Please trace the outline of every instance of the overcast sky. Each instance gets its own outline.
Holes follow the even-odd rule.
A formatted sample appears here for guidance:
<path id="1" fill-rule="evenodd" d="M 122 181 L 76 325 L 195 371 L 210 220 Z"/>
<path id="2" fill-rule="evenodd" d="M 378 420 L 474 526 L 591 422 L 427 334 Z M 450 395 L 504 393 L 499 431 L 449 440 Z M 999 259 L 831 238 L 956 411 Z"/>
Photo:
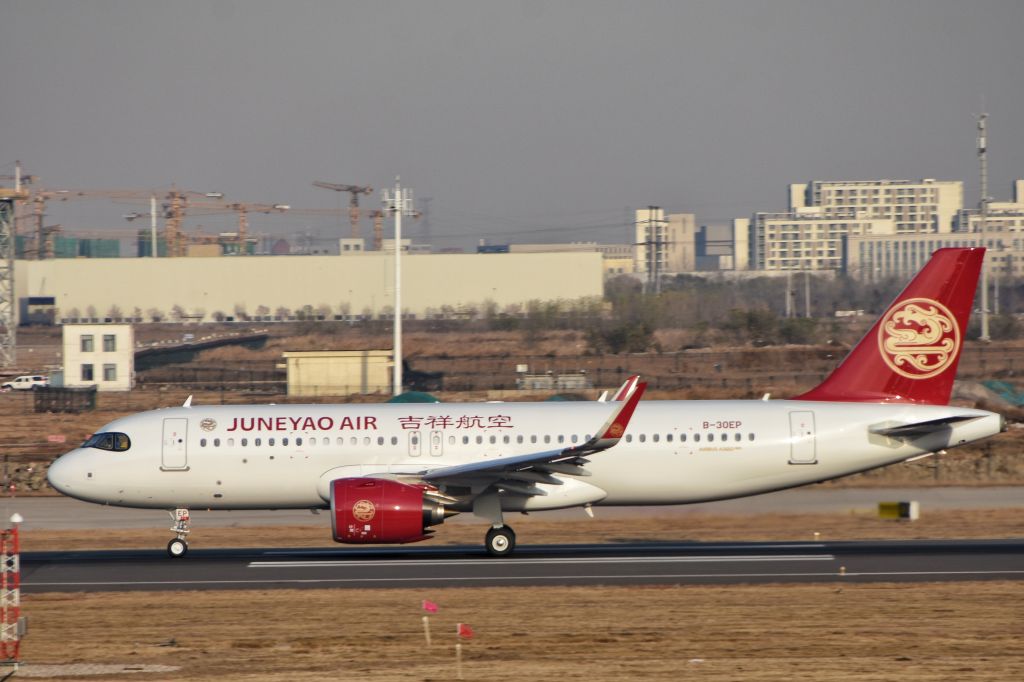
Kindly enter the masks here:
<path id="1" fill-rule="evenodd" d="M 385 187 L 397 176 L 430 202 L 430 226 L 436 246 L 472 246 L 480 236 L 499 241 L 625 240 L 626 209 L 658 204 L 673 212 L 693 212 L 700 224 L 785 208 L 787 183 L 818 179 L 963 179 L 968 203 L 978 201 L 974 117 L 984 109 L 990 114 L 990 195 L 1006 200 L 1012 180 L 1024 175 L 1024 2 L 981 0 L 693 2 L 529 1 L 344 2 L 335 0 L 80 0 L 4 0 L 0 12 L 0 173 L 12 173 L 16 158 L 48 188 L 182 188 L 223 191 L 231 200 L 330 208 L 339 205 L 337 194 L 310 186 L 314 180 Z M 67 229 L 124 227 L 121 207 L 77 205 L 50 211 Z M 325 230 L 323 219 L 255 216 L 256 231 Z M 363 204 L 379 206 L 377 193 Z"/>

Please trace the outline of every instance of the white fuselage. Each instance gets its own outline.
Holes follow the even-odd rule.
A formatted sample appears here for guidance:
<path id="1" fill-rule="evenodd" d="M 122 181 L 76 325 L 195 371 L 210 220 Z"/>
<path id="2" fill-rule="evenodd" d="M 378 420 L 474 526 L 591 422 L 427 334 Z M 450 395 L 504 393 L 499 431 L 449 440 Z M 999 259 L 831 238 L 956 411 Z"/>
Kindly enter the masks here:
<path id="1" fill-rule="evenodd" d="M 589 438 L 613 410 L 614 402 L 582 403 L 476 403 L 356 405 L 198 406 L 157 410 L 114 420 L 100 431 L 126 434 L 132 443 L 124 452 L 82 447 L 59 458 L 50 468 L 49 479 L 64 494 L 91 502 L 145 508 L 267 509 L 328 507 L 330 480 L 366 476 L 413 478 L 426 470 L 571 446 Z M 925 405 L 778 401 L 641 401 L 622 440 L 609 450 L 589 456 L 588 477 L 560 475 L 563 485 L 537 484 L 547 495 L 502 494 L 505 510 L 542 510 L 587 504 L 620 505 L 680 504 L 746 496 L 831 479 L 981 439 L 1000 432 L 1002 420 L 998 414 L 965 408 Z M 871 433 L 870 428 L 944 419 L 956 414 L 967 418 L 915 439 L 899 439 Z"/>

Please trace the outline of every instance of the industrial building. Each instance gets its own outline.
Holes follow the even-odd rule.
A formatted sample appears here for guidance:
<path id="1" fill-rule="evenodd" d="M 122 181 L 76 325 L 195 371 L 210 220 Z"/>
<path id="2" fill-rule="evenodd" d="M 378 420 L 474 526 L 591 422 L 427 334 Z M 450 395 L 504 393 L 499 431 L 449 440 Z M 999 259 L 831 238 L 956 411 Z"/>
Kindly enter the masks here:
<path id="1" fill-rule="evenodd" d="M 18 261 L 15 270 L 15 299 L 52 297 L 57 322 L 256 320 L 390 318 L 394 293 L 394 257 L 383 252 L 368 252 L 355 257 L 325 256 L 293 256 L 229 258 L 179 258 L 55 259 L 40 261 Z M 409 319 L 454 314 L 464 315 L 492 302 L 501 311 L 523 309 L 532 301 L 573 301 L 603 297 L 603 257 L 596 252 L 408 255 L 402 258 L 403 314 Z"/>

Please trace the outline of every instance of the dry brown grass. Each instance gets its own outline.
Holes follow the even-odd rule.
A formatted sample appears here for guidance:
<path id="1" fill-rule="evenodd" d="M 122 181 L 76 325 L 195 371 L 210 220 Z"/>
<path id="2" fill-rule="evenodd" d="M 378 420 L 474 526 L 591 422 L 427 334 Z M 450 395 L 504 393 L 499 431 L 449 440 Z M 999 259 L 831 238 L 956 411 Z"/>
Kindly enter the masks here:
<path id="1" fill-rule="evenodd" d="M 1012 582 L 971 583 L 732 586 L 582 587 L 541 587 L 409 590 L 302 590 L 33 595 L 24 599 L 25 611 L 32 616 L 32 632 L 23 645 L 23 658 L 30 665 L 80 662 L 181 665 L 178 674 L 146 675 L 143 679 L 235 680 L 455 680 L 454 633 L 456 622 L 470 623 L 476 636 L 464 644 L 465 680 L 567 679 L 601 681 L 644 679 L 872 681 L 1021 680 L 1024 670 L 1021 584 Z M 430 617 L 435 643 L 429 650 L 424 643 L 420 605 L 424 597 L 439 603 L 440 612 Z"/>

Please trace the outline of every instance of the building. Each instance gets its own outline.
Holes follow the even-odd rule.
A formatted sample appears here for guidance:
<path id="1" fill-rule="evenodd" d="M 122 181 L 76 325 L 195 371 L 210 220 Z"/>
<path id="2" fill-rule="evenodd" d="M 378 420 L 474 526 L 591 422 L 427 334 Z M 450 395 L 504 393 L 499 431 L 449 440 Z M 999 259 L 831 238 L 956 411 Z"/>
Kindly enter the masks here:
<path id="1" fill-rule="evenodd" d="M 803 271 L 836 270 L 842 268 L 844 239 L 848 236 L 881 234 L 895 235 L 895 224 L 889 219 L 858 218 L 851 216 L 826 216 L 820 209 L 802 209 L 797 212 L 781 213 L 758 213 L 755 219 L 761 237 L 760 270 L 799 270 Z"/>
<path id="2" fill-rule="evenodd" d="M 44 261 L 18 261 L 15 270 L 15 298 L 53 297 L 58 322 L 95 323 L 153 319 L 192 321 L 257 319 L 267 321 L 296 319 L 300 312 L 313 311 L 327 319 L 390 318 L 394 296 L 394 254 L 370 252 L 357 256 L 257 256 L 242 258 L 57 259 Z M 603 257 L 597 252 L 560 253 L 450 254 L 409 254 L 402 259 L 403 315 L 413 318 L 433 317 L 443 310 L 478 310 L 489 301 L 500 307 L 525 306 L 534 301 L 574 301 L 603 297 Z"/>
<path id="3" fill-rule="evenodd" d="M 941 234 L 868 235 L 852 236 L 848 240 L 843 268 L 851 276 L 870 281 L 888 277 L 909 278 L 924 265 L 936 249 L 947 247 L 968 247 L 985 245 L 989 250 L 985 258 L 990 272 L 997 276 L 1024 277 L 1024 180 L 1016 180 L 1013 187 L 1013 202 L 989 202 L 984 231 L 979 209 L 960 209 L 954 222 L 955 231 Z"/>
<path id="4" fill-rule="evenodd" d="M 98 391 L 129 391 L 134 385 L 134 338 L 133 327 L 128 324 L 64 324 L 63 329 L 63 384 L 67 387 L 81 387 L 96 386 Z"/>
<path id="5" fill-rule="evenodd" d="M 806 207 L 819 207 L 825 216 L 849 215 L 855 218 L 886 219 L 892 220 L 897 234 L 947 233 L 953 231 L 953 219 L 963 205 L 963 183 L 959 181 L 939 181 L 932 179 L 923 180 L 819 181 L 790 185 L 791 212 Z"/>
<path id="6" fill-rule="evenodd" d="M 604 277 L 609 278 L 624 274 L 632 274 L 635 269 L 633 244 L 601 244 L 594 242 L 573 242 L 569 243 L 531 244 L 508 244 L 508 253 L 554 253 L 577 252 L 597 252 L 602 254 Z"/>
<path id="7" fill-rule="evenodd" d="M 388 350 L 353 350 L 349 351 L 307 351 L 283 353 L 287 372 L 287 395 L 292 396 L 324 396 L 382 393 L 390 393 L 392 382 L 392 352 Z"/>
<path id="8" fill-rule="evenodd" d="M 946 234 L 953 231 L 954 220 L 963 203 L 962 181 L 923 180 L 821 181 L 789 185 L 789 211 L 755 213 L 752 222 L 749 248 L 751 268 L 768 270 L 824 270 L 842 268 L 845 257 L 843 250 L 846 239 L 867 236 L 891 237 L 927 234 Z"/>
<path id="9" fill-rule="evenodd" d="M 693 272 L 696 268 L 696 222 L 694 214 L 684 213 L 666 215 L 662 208 L 650 207 L 635 211 L 635 241 L 634 272 L 644 276 L 650 283 L 656 283 L 661 277 L 680 273 Z"/>

